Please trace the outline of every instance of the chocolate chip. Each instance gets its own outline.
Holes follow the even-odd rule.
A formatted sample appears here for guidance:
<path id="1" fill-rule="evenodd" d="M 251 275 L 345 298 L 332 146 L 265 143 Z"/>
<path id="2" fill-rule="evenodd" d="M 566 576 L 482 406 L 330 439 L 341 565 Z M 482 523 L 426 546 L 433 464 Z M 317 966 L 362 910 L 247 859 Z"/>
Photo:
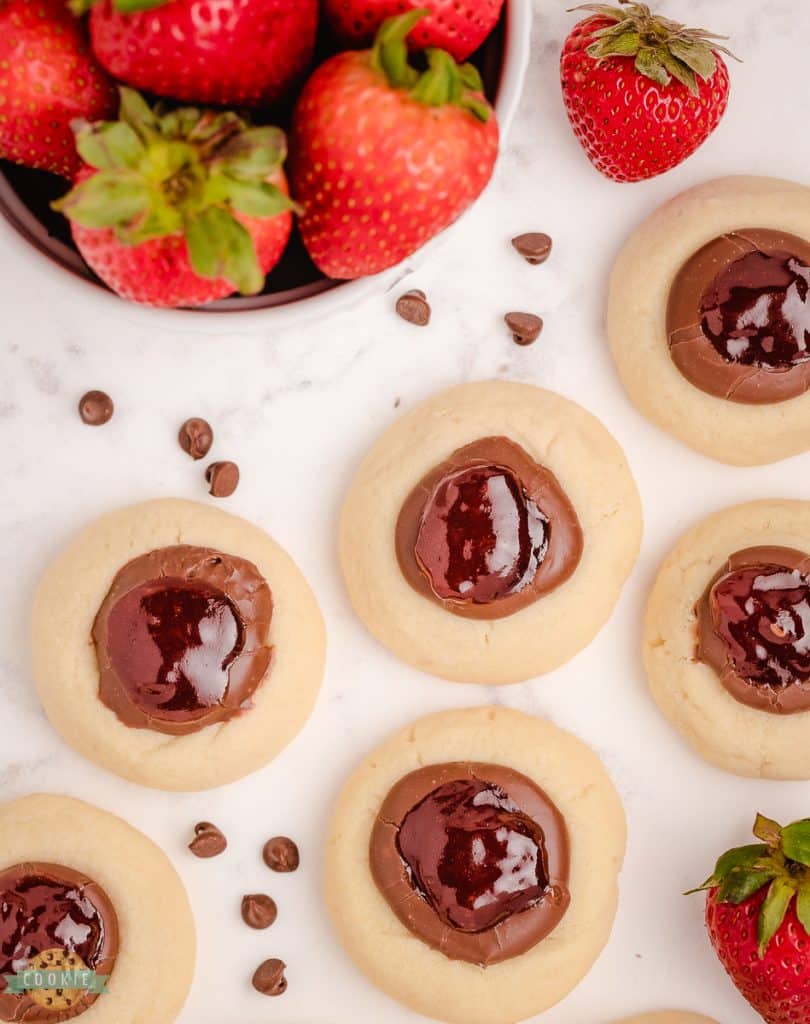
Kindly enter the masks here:
<path id="1" fill-rule="evenodd" d="M 181 448 L 195 460 L 199 460 L 207 455 L 213 443 L 213 431 L 209 423 L 205 419 L 195 417 L 186 420 L 180 428 L 178 438 Z"/>
<path id="2" fill-rule="evenodd" d="M 279 996 L 287 990 L 287 981 L 285 976 L 286 964 L 278 959 L 268 959 L 259 966 L 254 973 L 252 980 L 253 987 L 263 995 L 272 996 Z"/>
<path id="3" fill-rule="evenodd" d="M 230 461 L 220 461 L 210 464 L 206 471 L 206 479 L 209 484 L 209 493 L 213 496 L 219 498 L 229 497 L 234 493 L 239 483 L 240 475 L 238 466 Z"/>
<path id="4" fill-rule="evenodd" d="M 297 845 L 287 837 L 275 837 L 266 843 L 263 850 L 263 858 L 266 865 L 272 870 L 276 872 L 286 873 L 295 871 L 300 865 L 300 855 Z"/>
<path id="5" fill-rule="evenodd" d="M 518 312 L 509 312 L 504 318 L 507 325 L 513 335 L 513 339 L 517 344 L 525 346 L 530 344 L 538 338 L 543 328 L 543 322 L 541 318 L 533 314 Z"/>
<path id="6" fill-rule="evenodd" d="M 200 822 L 194 827 L 195 836 L 188 848 L 196 857 L 205 859 L 215 857 L 223 853 L 227 847 L 227 840 L 224 835 L 216 826 L 209 822 Z"/>
<path id="7" fill-rule="evenodd" d="M 544 263 L 549 257 L 552 247 L 552 240 L 549 235 L 541 232 L 530 232 L 519 235 L 512 239 L 512 244 L 516 251 L 532 265 L 538 265 Z"/>
<path id="8" fill-rule="evenodd" d="M 78 406 L 80 417 L 85 424 L 96 426 L 106 424 L 112 417 L 114 410 L 113 400 L 104 391 L 92 390 L 84 394 L 80 400 Z"/>
<path id="9" fill-rule="evenodd" d="M 262 894 L 251 894 L 243 897 L 241 905 L 242 920 L 251 928 L 261 930 L 269 928 L 276 920 L 278 911 L 275 901 L 269 896 Z"/>
<path id="10" fill-rule="evenodd" d="M 396 312 L 401 318 L 410 323 L 417 326 L 425 326 L 429 324 L 431 313 L 431 308 L 423 291 L 415 289 L 404 293 L 396 302 Z"/>

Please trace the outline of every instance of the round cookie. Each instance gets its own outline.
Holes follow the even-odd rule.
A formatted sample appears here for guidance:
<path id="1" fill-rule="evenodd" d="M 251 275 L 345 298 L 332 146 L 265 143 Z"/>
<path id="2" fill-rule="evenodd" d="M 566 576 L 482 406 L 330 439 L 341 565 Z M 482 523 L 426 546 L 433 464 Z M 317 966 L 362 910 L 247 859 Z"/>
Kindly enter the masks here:
<path id="1" fill-rule="evenodd" d="M 686 444 L 708 456 L 733 465 L 757 465 L 774 462 L 810 448 L 810 390 L 781 401 L 729 400 L 695 386 L 679 369 L 670 353 L 667 317 L 671 290 L 682 268 L 703 247 L 730 234 L 741 255 L 748 246 L 744 237 L 755 229 L 794 237 L 793 243 L 805 249 L 810 237 L 810 188 L 778 179 L 740 176 L 718 179 L 684 192 L 660 208 L 639 227 L 623 248 L 612 271 L 607 320 L 610 347 L 626 390 L 643 415 Z M 749 387 L 750 383 L 728 379 L 733 364 L 714 355 L 709 344 L 691 360 L 702 375 L 724 378 L 726 388 Z M 797 367 L 801 387 L 810 383 L 810 362 Z M 709 252 L 703 275 L 718 256 Z M 676 310 L 684 326 L 690 317 Z M 788 375 L 770 373 L 772 382 Z M 760 384 L 769 374 L 760 374 Z"/>
<path id="2" fill-rule="evenodd" d="M 152 1024 L 172 1024 L 180 1013 L 193 979 L 196 941 L 192 913 L 182 882 L 164 853 L 153 842 L 119 818 L 83 802 L 63 796 L 34 795 L 0 806 L 0 891 L 6 892 L 9 877 L 19 877 L 23 881 L 7 893 L 4 900 L 25 900 L 26 913 L 32 913 L 25 936 L 26 945 L 35 947 L 29 963 L 34 967 L 43 959 L 55 970 L 62 959 L 66 969 L 76 969 L 72 949 L 36 949 L 41 939 L 87 944 L 86 934 L 100 918 L 104 925 L 97 928 L 105 950 L 96 974 L 110 977 L 102 994 L 74 999 L 70 991 L 35 990 L 18 996 L 0 990 L 0 1020 L 81 1020 L 83 1024 L 120 1024 L 148 1021 Z M 42 897 L 41 876 L 45 871 L 58 876 L 61 870 L 87 884 L 51 906 Z M 3 973 L 19 973 L 28 965 L 21 962 Z M 42 930 L 50 912 L 51 931 L 45 938 Z M 13 948 L 5 946 L 0 958 L 13 956 Z M 26 897 L 26 887 L 35 895 Z"/>
<path id="3" fill-rule="evenodd" d="M 371 980 L 391 996 L 423 1015 L 458 1024 L 512 1024 L 548 1009 L 570 992 L 588 972 L 609 938 L 618 900 L 617 880 L 624 854 L 626 830 L 622 804 L 599 758 L 578 739 L 543 720 L 501 707 L 446 712 L 429 716 L 400 731 L 365 759 L 344 787 L 336 806 L 326 856 L 326 900 L 340 937 L 350 955 Z M 445 766 L 450 762 L 499 767 L 522 775 L 529 785 L 539 787 L 562 817 L 567 830 L 570 860 L 566 883 L 571 903 L 548 937 L 518 955 L 486 966 L 447 955 L 418 937 L 382 893 L 372 873 L 371 837 L 380 826 L 380 813 L 394 787 L 431 764 Z M 508 794 L 525 811 L 525 798 L 510 790 Z"/>
<path id="4" fill-rule="evenodd" d="M 160 789 L 186 791 L 207 789 L 231 782 L 264 766 L 300 731 L 312 711 L 324 672 L 326 631 L 314 596 L 292 559 L 260 528 L 215 508 L 180 500 L 157 500 L 106 514 L 78 536 L 50 567 L 37 590 L 33 612 L 33 671 L 39 694 L 49 719 L 66 741 L 90 759 L 129 780 Z M 140 676 L 157 655 L 149 635 L 154 617 L 181 632 L 158 637 L 162 655 L 160 695 L 183 668 L 169 711 L 155 706 L 158 698 Z M 181 682 L 195 673 L 206 682 L 226 687 L 221 698 L 210 697 L 201 720 L 191 720 Z M 177 590 L 158 594 L 148 579 L 139 591 L 139 578 L 198 575 L 198 582 L 176 581 Z M 192 651 L 185 630 L 186 598 L 201 617 Z M 204 587 L 205 572 L 215 581 Z M 160 566 L 164 555 L 172 569 Z"/>
<path id="5" fill-rule="evenodd" d="M 728 677 L 725 686 L 713 663 L 698 658 L 698 644 L 707 628 L 704 609 L 709 589 L 734 565 L 733 554 L 755 551 L 771 553 L 765 560 L 783 563 L 779 555 L 810 553 L 810 502 L 767 499 L 722 510 L 697 524 L 682 537 L 661 567 L 648 602 L 644 633 L 644 660 L 654 698 L 666 716 L 703 758 L 724 769 L 742 776 L 781 779 L 810 779 L 810 710 L 776 713 L 747 703 L 735 677 Z M 795 684 L 775 690 L 774 704 L 793 698 L 792 689 L 799 688 L 806 696 L 807 684 Z M 782 640 L 786 640 L 784 629 L 778 627 Z"/>
<path id="6" fill-rule="evenodd" d="M 558 667 L 587 645 L 608 619 L 637 556 L 642 530 L 641 508 L 637 490 L 622 450 L 601 423 L 581 407 L 554 393 L 521 383 L 491 381 L 461 385 L 436 395 L 406 414 L 382 435 L 363 462 L 351 486 L 340 519 L 340 559 L 351 602 L 370 632 L 396 655 L 424 671 L 450 680 L 498 685 L 522 681 Z M 521 466 L 539 498 L 534 505 L 527 501 L 527 530 L 537 527 L 545 509 L 552 510 L 549 547 L 533 582 L 500 601 L 463 608 L 463 602 L 435 600 L 425 574 L 415 563 L 413 540 L 429 486 L 444 472 L 457 471 L 467 451 L 484 467 L 500 453 Z M 428 556 L 436 558 L 434 525 L 423 511 L 420 537 Z M 403 560 L 410 552 L 411 570 Z"/>
<path id="7" fill-rule="evenodd" d="M 707 1017 L 689 1012 L 675 1011 L 663 1011 L 665 1012 L 646 1014 L 625 1020 L 616 1024 L 718 1024 L 713 1020 Z"/>

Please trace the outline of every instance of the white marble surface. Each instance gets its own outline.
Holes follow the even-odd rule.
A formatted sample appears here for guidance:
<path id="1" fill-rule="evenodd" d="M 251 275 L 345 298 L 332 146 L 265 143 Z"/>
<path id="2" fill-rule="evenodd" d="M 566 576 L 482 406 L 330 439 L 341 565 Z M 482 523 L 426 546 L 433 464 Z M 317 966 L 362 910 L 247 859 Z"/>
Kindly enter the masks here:
<path id="1" fill-rule="evenodd" d="M 94 317 L 83 300 L 19 261 L 12 246 L 1 248 L 2 284 L 0 425 L 3 483 L 0 511 L 0 798 L 38 790 L 86 796 L 142 828 L 169 852 L 190 890 L 199 925 L 199 971 L 182 1023 L 410 1024 L 418 1019 L 370 987 L 337 945 L 320 901 L 321 851 L 330 809 L 341 782 L 361 755 L 402 723 L 432 710 L 495 701 L 546 716 L 579 734 L 601 752 L 626 802 L 631 834 L 620 909 L 612 941 L 594 971 L 566 1001 L 543 1018 L 554 1024 L 599 1024 L 638 1011 L 680 1004 L 710 1014 L 724 1024 L 752 1024 L 755 1020 L 713 959 L 702 928 L 700 899 L 679 894 L 706 875 L 718 850 L 745 840 L 756 809 L 786 819 L 808 815 L 808 785 L 746 782 L 702 765 L 662 720 L 647 694 L 638 658 L 640 612 L 657 565 L 680 532 L 697 517 L 733 502 L 767 496 L 810 497 L 809 456 L 751 471 L 720 467 L 686 450 L 643 421 L 625 398 L 608 357 L 602 325 L 606 278 L 613 255 L 628 231 L 662 200 L 689 185 L 723 173 L 752 172 L 804 179 L 810 159 L 810 137 L 803 127 L 810 10 L 789 0 L 668 0 L 668 13 L 729 32 L 745 63 L 734 67 L 730 112 L 709 144 L 684 166 L 650 183 L 620 187 L 592 172 L 568 128 L 557 85 L 557 56 L 571 17 L 560 0 L 538 0 L 533 59 L 522 107 L 492 187 L 472 215 L 412 282 L 428 291 L 435 313 L 431 327 L 420 332 L 391 313 L 392 296 L 381 296 L 330 322 L 274 334 L 207 338 L 152 331 L 121 316 Z M 524 380 L 559 390 L 600 415 L 625 446 L 644 499 L 647 526 L 641 559 L 612 621 L 590 648 L 550 678 L 496 692 L 439 682 L 400 665 L 367 636 L 349 609 L 335 562 L 335 528 L 340 502 L 353 469 L 372 439 L 403 409 L 451 382 L 494 376 Z M 27 635 L 30 597 L 39 573 L 73 531 L 112 506 L 164 494 L 207 500 L 200 467 L 183 456 L 173 439 L 179 421 L 195 413 L 209 417 L 217 429 L 216 457 L 234 457 L 243 469 L 243 484 L 224 506 L 263 525 L 294 553 L 319 594 L 330 632 L 328 675 L 316 714 L 299 740 L 268 769 L 237 785 L 209 794 L 178 796 L 146 791 L 109 776 L 66 749 L 45 721 L 31 686 Z M 280 832 L 293 835 L 303 847 L 303 869 L 293 876 L 271 876 L 258 858 L 263 839 Z M 251 933 L 238 920 L 239 896 L 247 890 L 268 890 L 280 904 L 279 922 L 269 933 Z M 232 840 L 226 857 L 196 862 L 183 848 L 192 824 L 201 817 L 219 823 Z M 280 956 L 289 963 L 289 993 L 272 1003 L 252 992 L 248 977 L 265 956 Z M 99 431 L 82 426 L 75 413 L 76 398 L 90 386 L 107 389 L 118 404 L 114 422 Z M 542 341 L 526 350 L 513 345 L 499 320 L 510 307 L 536 310 L 547 319 Z M 545 267 L 529 268 L 510 250 L 510 235 L 528 229 L 548 230 L 556 240 L 553 258 Z"/>

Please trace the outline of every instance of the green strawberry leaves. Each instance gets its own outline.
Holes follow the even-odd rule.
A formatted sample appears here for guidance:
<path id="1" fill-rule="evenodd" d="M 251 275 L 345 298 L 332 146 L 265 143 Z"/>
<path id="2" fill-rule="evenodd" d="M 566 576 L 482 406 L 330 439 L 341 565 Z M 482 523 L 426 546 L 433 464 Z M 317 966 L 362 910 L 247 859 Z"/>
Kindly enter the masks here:
<path id="1" fill-rule="evenodd" d="M 635 68 L 639 74 L 666 88 L 674 79 L 686 87 L 692 95 L 699 95 L 699 80 L 708 81 L 717 71 L 717 53 L 735 56 L 718 41 L 727 38 L 701 29 L 693 29 L 653 13 L 647 4 L 619 0 L 620 6 L 596 3 L 586 3 L 572 9 L 585 11 L 609 20 L 610 24 L 594 32 L 591 43 L 587 48 L 588 55 L 598 62 L 614 57 L 635 57 Z"/>
<path id="2" fill-rule="evenodd" d="M 90 228 L 102 228 L 113 227 L 122 222 L 126 223 L 144 214 L 150 205 L 150 194 L 148 186 L 135 174 L 120 174 L 107 171 L 101 171 L 84 181 L 60 201 L 59 208 L 68 218 Z"/>
<path id="3" fill-rule="evenodd" d="M 273 174 L 286 158 L 286 137 L 280 129 L 273 127 L 256 127 L 231 136 L 218 150 L 213 166 L 223 169 L 234 176 L 244 179 L 264 179 Z"/>
<path id="4" fill-rule="evenodd" d="M 764 957 L 769 945 L 779 930 L 795 896 L 797 918 L 810 937 L 810 818 L 795 822 L 783 828 L 774 820 L 758 813 L 753 828 L 754 834 L 761 842 L 730 850 L 719 858 L 709 879 L 691 893 L 716 889 L 716 902 L 741 905 L 768 887 L 759 912 L 757 928 L 759 957 Z"/>
<path id="5" fill-rule="evenodd" d="M 132 127 L 127 122 L 119 121 L 92 125 L 82 122 L 73 124 L 77 137 L 76 143 L 79 154 L 86 163 L 100 170 L 122 170 L 126 168 L 137 168 L 138 164 L 145 152 L 144 143 Z"/>
<path id="6" fill-rule="evenodd" d="M 790 904 L 796 892 L 795 885 L 787 879 L 781 878 L 775 878 L 771 884 L 766 897 L 761 907 L 758 922 L 758 950 L 760 958 L 764 956 L 766 949 L 780 927 Z"/>
<path id="7" fill-rule="evenodd" d="M 149 10 L 164 5 L 168 0 L 112 0 L 114 8 L 121 13 L 132 13 L 145 10 Z M 97 0 L 69 0 L 69 6 L 73 14 L 80 16 L 90 10 L 97 2 Z"/>
<path id="8" fill-rule="evenodd" d="M 136 245 L 152 239 L 183 233 L 186 239 L 190 261 L 195 271 L 203 277 L 224 278 L 242 293 L 251 294 L 260 291 L 264 283 L 251 235 L 236 215 L 268 219 L 297 207 L 271 180 L 286 159 L 285 133 L 272 126 L 253 126 L 233 112 L 206 111 L 188 107 L 165 111 L 159 105 L 153 108 L 134 90 L 122 87 L 119 121 L 90 124 L 82 120 L 74 122 L 77 150 L 87 165 L 97 172 L 84 178 L 53 207 L 83 227 L 113 229 L 121 244 Z"/>
<path id="9" fill-rule="evenodd" d="M 810 866 L 810 820 L 802 820 L 786 827 L 782 831 L 782 851 L 787 858 L 805 866 Z"/>
<path id="10" fill-rule="evenodd" d="M 450 54 L 440 48 L 428 48 L 425 52 L 427 68 L 421 71 L 411 64 L 406 37 L 421 18 L 431 13 L 427 8 L 420 8 L 387 19 L 380 25 L 370 56 L 371 66 L 384 76 L 392 88 L 407 90 L 413 99 L 427 106 L 437 107 L 449 105 L 457 106 L 467 111 L 482 122 L 487 122 L 492 114 L 490 106 L 482 97 L 483 86 L 479 72 L 472 64 L 459 65 Z"/>
<path id="11" fill-rule="evenodd" d="M 200 276 L 216 279 L 223 278 L 234 284 L 241 294 L 255 294 L 262 290 L 264 278 L 258 265 L 251 236 L 245 227 L 236 220 L 223 207 L 211 206 L 187 218 L 185 225 L 185 233 L 192 266 Z"/>

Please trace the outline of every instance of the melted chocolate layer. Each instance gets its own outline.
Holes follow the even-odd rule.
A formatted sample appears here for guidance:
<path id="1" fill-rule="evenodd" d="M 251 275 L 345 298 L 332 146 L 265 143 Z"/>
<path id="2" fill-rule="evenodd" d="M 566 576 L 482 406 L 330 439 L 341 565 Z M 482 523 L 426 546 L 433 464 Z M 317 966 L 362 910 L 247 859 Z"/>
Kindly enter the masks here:
<path id="1" fill-rule="evenodd" d="M 575 511 L 554 475 L 534 461 L 520 446 L 502 436 L 481 439 L 461 448 L 423 478 L 404 502 L 396 527 L 395 544 L 401 571 L 414 589 L 459 616 L 491 620 L 511 615 L 562 584 L 577 568 L 583 549 L 582 531 Z"/>
<path id="2" fill-rule="evenodd" d="M 268 672 L 272 651 L 267 642 L 272 614 L 272 596 L 266 582 L 250 562 L 206 548 L 180 545 L 152 551 L 129 562 L 116 576 L 94 622 L 93 634 L 100 674 L 99 697 L 125 725 L 177 735 L 193 732 L 241 713 Z"/>
<path id="3" fill-rule="evenodd" d="M 54 1009 L 42 1004 L 47 998 L 47 993 L 37 993 L 37 1001 L 27 993 L 15 995 L 6 991 L 3 975 L 21 972 L 41 953 L 54 949 L 78 956 L 84 966 L 101 975 L 112 974 L 119 949 L 119 936 L 117 916 L 110 900 L 98 884 L 79 872 L 58 865 L 39 862 L 14 865 L 0 872 L 0 1021 L 45 1022 L 52 1024 L 79 1016 L 95 1002 L 97 995 L 82 992 L 77 995 L 70 1006 Z"/>
<path id="4" fill-rule="evenodd" d="M 810 243 L 793 235 L 767 229 L 746 229 L 723 235 L 701 248 L 687 261 L 676 276 L 669 295 L 666 327 L 671 355 L 680 372 L 697 387 L 713 395 L 748 404 L 765 404 L 783 401 L 808 391 L 810 382 Z"/>
<path id="5" fill-rule="evenodd" d="M 565 821 L 547 795 L 528 778 L 503 766 L 465 763 L 430 766 L 407 775 L 390 791 L 379 811 L 370 843 L 370 865 L 376 884 L 402 923 L 422 940 L 448 957 L 486 966 L 518 956 L 540 942 L 558 925 L 569 905 L 569 846 Z"/>
<path id="6" fill-rule="evenodd" d="M 698 604 L 698 658 L 714 668 L 727 691 L 741 703 L 770 713 L 785 714 L 810 710 L 810 556 L 797 550 L 780 547 L 754 547 L 735 553 L 712 581 Z"/>

